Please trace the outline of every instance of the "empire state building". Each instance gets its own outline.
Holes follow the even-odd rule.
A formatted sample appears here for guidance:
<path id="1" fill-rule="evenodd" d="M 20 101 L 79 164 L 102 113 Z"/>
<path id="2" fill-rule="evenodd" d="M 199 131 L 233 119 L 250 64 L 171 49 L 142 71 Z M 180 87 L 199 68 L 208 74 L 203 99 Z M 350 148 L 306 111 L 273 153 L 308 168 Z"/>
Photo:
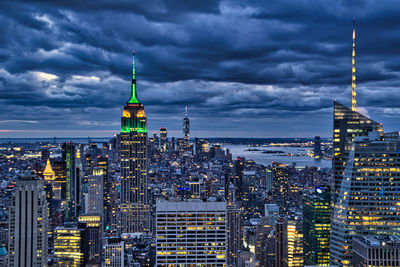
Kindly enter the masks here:
<path id="1" fill-rule="evenodd" d="M 147 128 L 147 121 L 143 104 L 137 99 L 135 72 L 135 52 L 133 52 L 133 61 L 132 84 L 131 97 L 124 107 L 121 119 L 121 181 L 120 204 L 120 233 L 149 232 L 149 220 L 150 212 L 148 200 L 147 185 L 147 141 L 148 137 Z"/>

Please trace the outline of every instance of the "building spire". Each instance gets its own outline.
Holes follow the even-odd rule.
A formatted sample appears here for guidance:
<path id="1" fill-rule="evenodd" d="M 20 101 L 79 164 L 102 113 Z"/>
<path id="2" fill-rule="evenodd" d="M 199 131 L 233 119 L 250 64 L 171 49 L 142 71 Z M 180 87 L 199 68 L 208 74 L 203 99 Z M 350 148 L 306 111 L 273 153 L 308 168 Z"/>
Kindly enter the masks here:
<path id="1" fill-rule="evenodd" d="M 188 108 L 186 104 L 185 107 L 185 117 L 188 117 Z"/>
<path id="2" fill-rule="evenodd" d="M 128 103 L 140 103 L 137 97 L 136 85 L 135 70 L 135 50 L 133 50 L 133 59 L 132 68 L 132 83 L 131 87 L 132 87 L 131 97 Z"/>
<path id="3" fill-rule="evenodd" d="M 353 18 L 353 34 L 352 41 L 353 39 L 352 56 L 352 111 L 356 111 L 356 77 L 355 58 L 355 18 Z"/>

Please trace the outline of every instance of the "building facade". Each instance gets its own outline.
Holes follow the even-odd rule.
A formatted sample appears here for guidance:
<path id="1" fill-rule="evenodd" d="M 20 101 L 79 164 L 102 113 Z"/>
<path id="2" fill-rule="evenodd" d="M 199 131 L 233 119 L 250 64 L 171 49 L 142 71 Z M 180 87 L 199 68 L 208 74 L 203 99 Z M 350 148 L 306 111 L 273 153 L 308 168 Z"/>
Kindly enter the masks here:
<path id="1" fill-rule="evenodd" d="M 331 265 L 335 264 L 341 266 L 353 266 L 352 259 L 352 238 L 360 236 L 368 236 L 381 235 L 400 236 L 400 197 L 399 189 L 400 185 L 400 139 L 398 133 L 386 135 L 378 131 L 376 132 L 370 132 L 368 137 L 356 137 L 352 143 L 351 148 L 345 163 L 346 168 L 343 177 L 333 210 L 332 218 L 331 247 L 330 251 Z"/>
<path id="2" fill-rule="evenodd" d="M 9 266 L 47 266 L 48 232 L 48 210 L 43 181 L 30 176 L 26 176 L 19 179 L 16 184 L 12 199 L 11 205 L 9 209 L 9 245 L 8 249 L 9 255 Z"/>
<path id="3" fill-rule="evenodd" d="M 204 202 L 195 199 L 190 201 L 172 201 L 158 200 L 156 207 L 156 266 L 205 266 L 226 266 L 227 262 L 227 209 L 225 201 L 210 201 Z"/>
<path id="4" fill-rule="evenodd" d="M 330 262 L 329 253 L 330 243 L 330 188 L 321 188 L 317 187 L 314 192 L 303 195 L 303 219 L 304 241 L 304 260 L 306 265 L 311 265 L 328 266 Z"/>

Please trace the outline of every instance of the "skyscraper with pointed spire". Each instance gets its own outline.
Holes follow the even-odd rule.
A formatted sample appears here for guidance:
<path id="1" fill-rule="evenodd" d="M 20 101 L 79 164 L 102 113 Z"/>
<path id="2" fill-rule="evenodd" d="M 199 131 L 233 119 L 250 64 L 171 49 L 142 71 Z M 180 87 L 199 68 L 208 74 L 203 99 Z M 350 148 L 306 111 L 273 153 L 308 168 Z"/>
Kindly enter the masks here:
<path id="1" fill-rule="evenodd" d="M 353 32 L 352 105 L 351 109 L 335 101 L 334 106 L 333 135 L 333 151 L 332 166 L 334 183 L 331 202 L 332 206 L 331 221 L 330 254 L 330 263 L 335 266 L 346 267 L 354 266 L 352 255 L 353 237 L 381 235 L 400 236 L 400 195 L 399 191 L 400 185 L 400 138 L 398 132 L 385 134 L 381 123 L 376 122 L 356 110 L 355 77 L 354 57 L 355 53 L 355 29 L 353 20 Z"/>
<path id="2" fill-rule="evenodd" d="M 147 121 L 143 104 L 141 104 L 137 96 L 135 72 L 135 52 L 133 52 L 133 66 L 131 90 L 131 97 L 124 107 L 121 119 L 121 172 L 120 214 L 120 224 L 119 233 L 149 232 L 149 218 L 150 214 L 147 189 Z"/>
<path id="3" fill-rule="evenodd" d="M 185 143 L 188 144 L 189 140 L 190 130 L 190 121 L 188 115 L 188 108 L 186 104 L 185 109 L 185 116 L 183 120 L 183 131 Z"/>

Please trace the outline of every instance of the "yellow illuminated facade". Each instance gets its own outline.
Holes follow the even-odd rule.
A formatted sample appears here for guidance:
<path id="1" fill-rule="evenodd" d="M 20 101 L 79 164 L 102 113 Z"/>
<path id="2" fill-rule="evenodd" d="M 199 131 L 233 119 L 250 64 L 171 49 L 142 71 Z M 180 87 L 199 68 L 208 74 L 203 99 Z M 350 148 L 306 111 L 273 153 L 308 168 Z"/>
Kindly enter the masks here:
<path id="1" fill-rule="evenodd" d="M 226 202 L 222 202 L 182 201 L 178 202 L 161 200 L 157 203 L 156 212 L 156 266 L 191 266 L 195 267 L 218 266 L 226 266 L 227 256 L 227 231 L 226 208 Z"/>
<path id="2" fill-rule="evenodd" d="M 353 237 L 383 234 L 394 236 L 400 236 L 400 207 L 396 204 L 400 202 L 400 141 L 398 133 L 383 134 L 381 125 L 358 113 L 335 103 L 335 111 L 334 134 L 340 140 L 333 145 L 335 154 L 333 158 L 333 165 L 335 184 L 332 206 L 333 210 L 331 222 L 330 259 L 331 265 L 346 266 L 352 266 L 352 241 Z"/>
<path id="3" fill-rule="evenodd" d="M 285 258 L 286 266 L 291 267 L 300 267 L 304 266 L 303 251 L 303 231 L 301 218 L 296 217 L 288 219 L 286 226 L 285 239 L 287 251 L 285 251 Z"/>
<path id="4" fill-rule="evenodd" d="M 75 227 L 57 227 L 54 232 L 55 236 L 54 241 L 54 246 L 55 266 L 63 267 L 67 266 L 72 267 L 77 267 L 84 266 L 87 260 L 87 251 L 83 250 L 85 249 L 83 245 L 84 231 L 83 229 L 79 229 Z"/>

